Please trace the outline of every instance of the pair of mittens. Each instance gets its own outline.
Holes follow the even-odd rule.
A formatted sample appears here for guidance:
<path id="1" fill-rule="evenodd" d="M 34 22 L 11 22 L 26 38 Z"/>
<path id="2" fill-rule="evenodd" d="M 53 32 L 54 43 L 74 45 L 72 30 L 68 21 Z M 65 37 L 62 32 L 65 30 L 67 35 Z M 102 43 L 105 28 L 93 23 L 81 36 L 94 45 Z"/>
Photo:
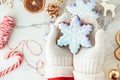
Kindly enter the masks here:
<path id="1" fill-rule="evenodd" d="M 119 47 L 116 49 L 115 50 L 114 54 L 117 60 L 118 59 L 120 62 L 120 32 L 119 30 L 115 36 L 116 41 Z"/>
<path id="2" fill-rule="evenodd" d="M 76 16 L 73 16 L 71 21 L 70 24 L 70 25 L 66 23 L 61 23 L 59 24 L 59 28 L 61 31 L 61 32 L 63 35 L 58 39 L 57 44 L 60 46 L 69 46 L 70 51 L 74 54 L 75 54 L 79 51 L 78 50 L 81 46 L 84 47 L 91 47 L 91 45 L 92 47 L 91 42 L 88 36 L 89 34 L 90 36 L 90 32 L 93 30 L 93 26 L 88 24 L 86 25 L 82 25 L 80 18 L 78 15 L 74 15 Z"/>
<path id="3" fill-rule="evenodd" d="M 3 49 L 6 45 L 8 42 L 10 36 L 12 32 L 15 25 L 15 21 L 13 17 L 8 16 L 4 16 L 4 18 L 2 22 L 0 24 L 0 49 Z"/>

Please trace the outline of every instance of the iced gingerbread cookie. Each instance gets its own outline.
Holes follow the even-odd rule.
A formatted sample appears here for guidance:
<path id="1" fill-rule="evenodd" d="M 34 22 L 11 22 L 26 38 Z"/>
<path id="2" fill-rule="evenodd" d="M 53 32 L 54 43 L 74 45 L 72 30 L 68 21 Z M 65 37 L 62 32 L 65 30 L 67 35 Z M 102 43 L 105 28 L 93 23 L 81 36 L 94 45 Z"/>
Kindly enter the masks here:
<path id="1" fill-rule="evenodd" d="M 94 0 L 90 0 L 90 2 L 85 3 L 84 0 L 76 0 L 76 3 L 71 4 L 66 7 L 69 12 L 74 15 L 79 15 L 81 18 L 85 16 L 89 16 L 87 15 L 94 17 L 95 19 L 99 18 L 99 15 L 94 11 L 92 10 L 94 9 L 96 5 L 96 1 Z"/>
<path id="2" fill-rule="evenodd" d="M 59 25 L 59 29 L 60 29 L 62 34 L 64 35 L 59 38 L 61 39 L 58 39 L 57 44 L 60 46 L 69 46 L 70 49 L 73 54 L 76 54 L 77 53 L 79 48 L 81 47 L 79 46 L 86 47 L 91 47 L 91 42 L 87 36 L 89 35 L 93 28 L 93 26 L 89 25 L 82 25 L 81 22 L 80 17 L 76 15 L 76 16 L 73 17 L 70 23 L 70 25 L 65 23 L 60 23 Z"/>

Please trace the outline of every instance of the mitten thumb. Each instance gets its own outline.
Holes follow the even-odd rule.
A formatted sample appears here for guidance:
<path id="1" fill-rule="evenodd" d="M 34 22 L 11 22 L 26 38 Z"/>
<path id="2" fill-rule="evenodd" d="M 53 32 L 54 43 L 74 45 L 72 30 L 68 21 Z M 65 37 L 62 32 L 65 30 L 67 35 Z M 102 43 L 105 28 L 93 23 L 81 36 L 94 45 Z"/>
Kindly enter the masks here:
<path id="1" fill-rule="evenodd" d="M 101 29 L 97 31 L 95 37 L 95 47 L 100 49 L 103 48 L 104 48 L 104 30 Z"/>
<path id="2" fill-rule="evenodd" d="M 58 24 L 62 22 L 69 22 L 70 18 L 70 15 L 67 13 L 65 13 L 59 17 L 55 22 L 50 22 L 49 26 L 50 26 L 51 29 L 47 39 L 47 42 L 51 44 L 56 44 L 57 35 L 59 35 L 59 32 L 57 28 L 58 28 Z"/>
<path id="3" fill-rule="evenodd" d="M 64 22 L 69 23 L 70 21 L 70 14 L 68 13 L 64 13 L 56 20 L 55 24 L 57 27 L 59 23 Z"/>
<path id="4" fill-rule="evenodd" d="M 50 25 L 50 31 L 47 38 L 47 44 L 56 45 L 56 40 L 58 33 L 57 28 L 54 24 L 54 22 L 50 22 L 49 27 Z"/>

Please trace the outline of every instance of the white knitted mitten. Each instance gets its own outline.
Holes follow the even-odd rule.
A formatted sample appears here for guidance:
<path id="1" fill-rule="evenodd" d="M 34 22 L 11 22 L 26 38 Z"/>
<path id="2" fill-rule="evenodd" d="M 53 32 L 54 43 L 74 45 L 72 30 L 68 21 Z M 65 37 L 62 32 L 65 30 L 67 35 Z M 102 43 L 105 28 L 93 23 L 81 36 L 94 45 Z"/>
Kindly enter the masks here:
<path id="1" fill-rule="evenodd" d="M 45 70 L 46 70 L 45 74 L 46 78 L 50 78 L 61 77 L 72 77 L 73 75 L 73 56 L 69 51 L 64 48 L 59 47 L 56 43 L 57 39 L 58 34 L 59 35 L 58 31 L 59 33 L 57 26 L 58 23 L 62 21 L 66 21 L 67 20 L 62 20 L 60 19 L 64 19 L 65 15 L 66 17 L 67 15 L 66 13 L 62 15 L 56 22 L 56 23 L 50 26 L 50 32 L 47 39 L 45 51 L 46 62 L 47 64 Z"/>
<path id="2" fill-rule="evenodd" d="M 104 31 L 101 29 L 99 29 L 95 34 L 95 43 L 93 47 L 89 48 L 81 48 L 79 52 L 75 55 L 74 56 L 74 63 L 73 61 L 74 65 L 74 76 L 75 80 L 105 80 L 104 73 L 102 70 L 104 61 L 105 54 L 104 51 Z M 96 21 L 94 24 L 94 22 L 91 23 L 90 21 L 91 25 L 93 23 L 94 27 L 97 27 Z M 89 21 L 88 22 L 89 24 Z"/>

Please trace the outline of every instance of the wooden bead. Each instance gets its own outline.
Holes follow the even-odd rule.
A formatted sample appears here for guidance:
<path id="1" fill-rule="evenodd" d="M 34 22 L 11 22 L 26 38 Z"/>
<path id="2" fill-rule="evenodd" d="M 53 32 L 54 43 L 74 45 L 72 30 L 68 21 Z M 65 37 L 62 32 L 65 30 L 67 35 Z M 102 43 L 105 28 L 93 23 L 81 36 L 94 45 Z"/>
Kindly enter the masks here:
<path id="1" fill-rule="evenodd" d="M 120 61 L 120 48 L 117 48 L 114 53 L 114 55 L 116 58 L 117 59 Z"/>
<path id="2" fill-rule="evenodd" d="M 117 32 L 116 36 L 115 36 L 117 44 L 120 46 L 120 31 L 118 32 Z"/>
<path id="3" fill-rule="evenodd" d="M 116 69 L 111 69 L 108 73 L 108 78 L 111 80 L 118 80 L 120 78 L 120 74 L 118 70 Z"/>

